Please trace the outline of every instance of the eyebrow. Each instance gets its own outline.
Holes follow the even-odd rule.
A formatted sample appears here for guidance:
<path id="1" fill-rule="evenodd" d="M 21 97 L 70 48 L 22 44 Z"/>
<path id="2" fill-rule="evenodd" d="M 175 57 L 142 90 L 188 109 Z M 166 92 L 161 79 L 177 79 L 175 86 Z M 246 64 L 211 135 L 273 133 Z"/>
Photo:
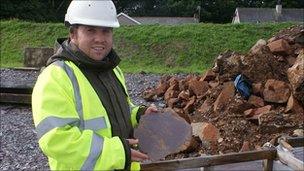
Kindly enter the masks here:
<path id="1" fill-rule="evenodd" d="M 85 29 L 102 29 L 100 28 L 104 29 L 108 29 L 111 30 L 114 28 L 110 27 L 105 27 L 91 26 L 84 26 Z"/>

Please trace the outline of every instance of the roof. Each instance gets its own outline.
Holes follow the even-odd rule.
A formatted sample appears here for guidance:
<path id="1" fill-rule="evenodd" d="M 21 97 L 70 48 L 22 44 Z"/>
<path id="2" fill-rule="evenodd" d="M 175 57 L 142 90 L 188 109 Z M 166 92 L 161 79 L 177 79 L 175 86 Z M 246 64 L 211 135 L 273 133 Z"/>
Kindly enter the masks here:
<path id="1" fill-rule="evenodd" d="M 175 25 L 189 23 L 198 23 L 198 20 L 193 17 L 131 17 L 126 14 L 122 12 L 117 15 L 118 21 L 119 19 L 120 24 L 124 25 L 128 25 L 147 24 L 158 24 Z"/>
<path id="2" fill-rule="evenodd" d="M 175 25 L 189 23 L 195 23 L 199 22 L 193 17 L 132 17 L 136 20 L 143 24 L 160 24 Z"/>
<path id="3" fill-rule="evenodd" d="M 271 22 L 275 21 L 284 22 L 290 21 L 303 22 L 304 16 L 304 10 L 303 8 L 299 9 L 285 8 L 282 9 L 282 14 L 278 19 L 278 16 L 275 8 L 236 8 L 235 14 L 239 16 L 240 23 L 241 22 Z"/>
<path id="4" fill-rule="evenodd" d="M 117 17 L 120 23 L 123 24 L 130 24 L 128 25 L 133 24 L 141 24 L 141 23 L 131 17 L 126 14 L 121 12 L 121 13 L 118 14 Z"/>

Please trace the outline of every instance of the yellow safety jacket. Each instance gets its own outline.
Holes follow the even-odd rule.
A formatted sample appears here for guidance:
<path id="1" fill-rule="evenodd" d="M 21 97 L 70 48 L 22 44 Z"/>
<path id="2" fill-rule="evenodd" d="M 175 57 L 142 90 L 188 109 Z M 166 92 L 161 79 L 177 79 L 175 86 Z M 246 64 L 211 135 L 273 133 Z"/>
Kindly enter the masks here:
<path id="1" fill-rule="evenodd" d="M 32 94 L 32 103 L 33 117 L 37 133 L 39 145 L 43 152 L 48 158 L 51 170 L 105 170 L 124 169 L 125 165 L 125 151 L 122 143 L 119 137 L 112 137 L 111 126 L 107 113 L 103 105 L 95 91 L 81 71 L 73 62 L 63 61 L 57 61 L 45 68 L 38 78 Z M 126 97 L 130 105 L 132 126 L 134 127 L 138 124 L 136 118 L 139 107 L 134 106 L 131 102 L 129 97 Z M 116 76 L 123 86 L 127 94 L 124 77 L 119 67 L 113 69 Z M 139 170 L 139 163 L 133 161 L 131 165 L 131 170 Z"/>

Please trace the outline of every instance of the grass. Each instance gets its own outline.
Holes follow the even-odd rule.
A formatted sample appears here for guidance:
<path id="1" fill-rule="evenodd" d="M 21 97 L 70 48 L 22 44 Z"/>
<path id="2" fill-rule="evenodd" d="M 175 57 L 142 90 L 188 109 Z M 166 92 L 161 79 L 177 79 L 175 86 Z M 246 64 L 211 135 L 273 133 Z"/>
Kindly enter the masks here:
<path id="1" fill-rule="evenodd" d="M 245 54 L 255 43 L 259 39 L 267 39 L 280 30 L 289 27 L 293 23 L 283 23 L 277 24 L 273 23 L 259 24 L 217 24 L 201 23 L 199 24 L 188 24 L 176 26 L 156 25 L 152 25 L 124 26 L 114 30 L 114 40 L 115 44 L 114 48 L 122 59 L 120 66 L 124 71 L 134 73 L 143 71 L 154 73 L 200 73 L 211 67 L 218 54 L 228 49 L 237 51 Z M 0 67 L 11 67 L 22 66 L 23 62 L 23 49 L 26 47 L 53 47 L 56 39 L 60 37 L 67 37 L 68 31 L 63 24 L 45 23 L 34 23 L 17 20 L 10 20 L 6 21 L 1 21 L 1 56 Z"/>
<path id="2" fill-rule="evenodd" d="M 67 31 L 62 24 L 44 23 L 38 23 L 24 22 L 16 20 L 12 20 L 8 21 L 1 21 L 1 26 L 0 24 L 1 32 L 1 67 L 19 67 L 23 65 L 23 54 L 24 48 L 29 47 L 44 47 L 46 46 L 53 47 L 54 44 L 57 37 L 61 37 L 67 35 Z"/>

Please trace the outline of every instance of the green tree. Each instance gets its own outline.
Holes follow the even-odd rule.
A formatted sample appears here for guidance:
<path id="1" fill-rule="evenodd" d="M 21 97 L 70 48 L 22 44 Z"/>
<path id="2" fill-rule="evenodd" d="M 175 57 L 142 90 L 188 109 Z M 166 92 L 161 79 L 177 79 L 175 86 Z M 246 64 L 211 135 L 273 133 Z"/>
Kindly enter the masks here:
<path id="1" fill-rule="evenodd" d="M 200 17 L 201 21 L 206 22 L 224 23 L 231 22 L 234 12 L 237 7 L 275 8 L 278 0 L 113 0 L 116 6 L 118 12 L 124 12 L 132 16 L 164 16 L 187 17 L 191 17 L 195 13 L 199 14 L 197 6 L 200 6 Z M 0 9 L 0 13 L 1 19 L 16 18 L 40 22 L 63 22 L 66 11 L 71 0 L 1 0 Z M 283 8 L 304 8 L 304 0 L 282 0 L 282 4 Z"/>
<path id="2" fill-rule="evenodd" d="M 62 22 L 64 18 L 64 15 L 68 6 L 70 2 L 70 0 L 65 0 L 61 1 L 57 0 L 1 0 L 0 13 L 1 19 L 14 18 L 15 18 L 40 22 Z"/>
<path id="3" fill-rule="evenodd" d="M 235 2 L 232 0 L 203 0 L 201 4 L 201 21 L 204 22 L 210 22 L 221 23 L 230 22 L 232 18 L 234 10 L 235 10 L 236 6 Z"/>

